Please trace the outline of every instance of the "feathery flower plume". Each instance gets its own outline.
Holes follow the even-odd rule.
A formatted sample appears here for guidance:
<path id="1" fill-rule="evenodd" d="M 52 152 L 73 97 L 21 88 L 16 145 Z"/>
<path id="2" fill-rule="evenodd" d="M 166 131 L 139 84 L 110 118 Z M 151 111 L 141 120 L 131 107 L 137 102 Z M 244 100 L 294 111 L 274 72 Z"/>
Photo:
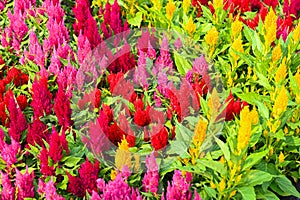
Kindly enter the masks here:
<path id="1" fill-rule="evenodd" d="M 26 171 L 23 175 L 17 168 L 16 171 L 16 176 L 15 187 L 16 187 L 18 192 L 17 195 L 18 199 L 30 198 L 34 198 L 34 187 L 33 183 L 34 177 L 34 172 L 33 172 L 29 174 L 28 170 L 28 166 L 26 166 Z"/>
<path id="2" fill-rule="evenodd" d="M 1 172 L 0 171 L 1 175 L 1 179 L 2 191 L 0 195 L 1 197 L 1 199 L 10 200 L 15 200 L 15 187 L 13 187 L 8 175 L 8 174 Z"/>
<path id="3" fill-rule="evenodd" d="M 51 101 L 52 99 L 52 95 L 48 88 L 48 82 L 47 84 L 48 78 L 41 76 L 38 81 L 36 77 L 32 85 L 32 92 L 33 90 L 32 99 L 33 99 L 31 105 L 33 107 L 34 115 L 35 118 L 40 118 L 38 117 L 44 116 L 44 112 L 47 115 L 51 113 L 52 112 L 52 108 L 53 106 Z"/>
<path id="4" fill-rule="evenodd" d="M 151 155 L 146 157 L 146 162 L 147 172 L 144 177 L 142 182 L 143 184 L 143 190 L 146 192 L 150 192 L 154 194 L 157 193 L 158 189 L 159 181 L 159 177 L 158 166 L 153 152 Z"/>

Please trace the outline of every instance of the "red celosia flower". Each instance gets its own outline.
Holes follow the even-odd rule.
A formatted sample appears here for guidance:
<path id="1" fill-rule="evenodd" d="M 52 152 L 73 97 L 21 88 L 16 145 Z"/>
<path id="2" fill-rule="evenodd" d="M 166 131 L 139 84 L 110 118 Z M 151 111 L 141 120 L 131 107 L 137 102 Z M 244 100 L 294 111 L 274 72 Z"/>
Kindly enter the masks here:
<path id="1" fill-rule="evenodd" d="M 87 191 L 91 194 L 93 189 L 94 190 L 97 191 L 97 183 L 96 181 L 98 177 L 98 174 L 100 170 L 99 166 L 99 162 L 97 159 L 93 165 L 87 158 L 85 162 L 81 164 L 80 169 L 78 170 L 80 178 L 82 179 L 83 184 L 84 184 Z"/>
<path id="2" fill-rule="evenodd" d="M 60 87 L 59 86 L 54 102 L 54 111 L 58 119 L 58 123 L 62 126 L 64 131 L 70 126 L 74 123 L 73 122 L 71 119 L 72 109 L 71 111 L 70 105 L 70 101 L 69 97 L 65 94 L 64 90 Z"/>
<path id="3" fill-rule="evenodd" d="M 43 147 L 39 155 L 38 154 L 38 158 L 40 161 L 40 169 L 41 173 L 45 176 L 51 176 L 55 174 L 55 171 L 53 166 L 49 166 L 49 162 L 48 159 L 49 157 L 47 149 L 44 147 Z"/>
<path id="4" fill-rule="evenodd" d="M 67 172 L 68 179 L 69 183 L 68 181 L 68 186 L 67 191 L 81 198 L 83 198 L 84 197 L 86 193 L 85 192 L 85 186 L 84 186 L 80 177 L 73 176 Z"/>
<path id="5" fill-rule="evenodd" d="M 82 163 L 79 170 L 78 169 L 79 175 L 79 177 L 73 176 L 67 172 L 68 177 L 69 181 L 68 186 L 68 191 L 77 196 L 81 198 L 85 196 L 86 191 L 88 191 L 91 195 L 93 191 L 97 191 L 97 182 L 98 174 L 100 169 L 99 166 L 99 162 L 96 160 L 94 164 L 88 161 L 88 159 L 83 163 Z"/>
<path id="6" fill-rule="evenodd" d="M 167 145 L 168 141 L 168 132 L 166 128 L 164 126 L 159 132 L 154 134 L 155 135 L 151 135 L 151 144 L 155 150 L 159 150 L 163 148 Z M 155 130 L 154 132 L 156 132 Z"/>
<path id="7" fill-rule="evenodd" d="M 98 29 L 96 20 L 93 17 L 91 13 L 89 2 L 88 0 L 76 0 L 76 2 L 74 8 L 72 9 L 76 19 L 74 24 L 73 25 L 74 30 L 77 36 L 81 33 L 80 32 L 88 39 L 92 49 L 96 47 L 101 41 L 101 38 Z"/>
<path id="8" fill-rule="evenodd" d="M 9 90 L 6 94 L 6 100 L 7 108 L 9 112 L 10 117 L 9 134 L 12 138 L 18 142 L 20 141 L 21 133 L 27 129 L 27 124 L 26 119 L 22 112 L 20 108 L 18 107 L 13 94 L 11 90 Z"/>
<path id="9" fill-rule="evenodd" d="M 112 36 L 113 34 L 116 35 L 127 30 L 128 30 L 128 24 L 126 20 L 123 27 L 123 24 L 122 26 L 121 12 L 120 7 L 117 0 L 115 0 L 113 5 L 109 5 L 111 4 L 108 2 L 107 2 L 104 10 L 103 11 L 101 7 L 99 14 L 102 15 L 103 15 L 103 21 L 101 25 L 101 29 L 103 33 L 105 38 L 108 38 Z"/>
<path id="10" fill-rule="evenodd" d="M 208 88 L 204 80 L 202 78 L 201 81 L 200 80 L 199 82 L 197 77 L 196 79 L 192 85 L 193 88 L 196 94 L 196 95 L 198 102 L 199 107 L 200 105 L 200 97 L 202 97 L 208 93 Z"/>
<path id="11" fill-rule="evenodd" d="M 136 65 L 137 64 L 134 56 L 131 52 L 130 48 L 131 48 L 129 44 L 125 41 L 125 44 L 120 48 L 117 51 L 114 55 L 111 52 L 110 53 L 108 48 L 108 60 L 113 60 L 113 62 L 108 66 L 108 70 L 113 73 L 123 72 L 125 73 L 131 69 L 133 69 Z"/>
<path id="12" fill-rule="evenodd" d="M 225 101 L 225 102 L 227 105 L 226 109 L 224 111 L 226 112 L 225 119 L 227 121 L 233 120 L 235 115 L 239 115 L 240 113 L 240 112 L 244 106 L 248 105 L 247 102 L 242 102 L 238 99 L 237 101 L 234 101 L 234 98 L 231 91 L 230 94 L 226 100 Z"/>
<path id="13" fill-rule="evenodd" d="M 109 134 L 109 139 L 114 145 L 118 146 L 118 142 L 119 144 L 123 138 L 123 136 L 126 136 L 126 133 L 121 129 L 120 128 L 115 121 L 110 127 Z"/>
<path id="14" fill-rule="evenodd" d="M 52 101 L 52 95 L 48 88 L 47 78 L 45 77 L 40 77 L 40 79 L 38 81 L 36 78 L 32 86 L 32 92 L 33 90 L 32 99 L 33 99 L 31 105 L 33 108 L 34 113 L 34 117 L 37 118 L 45 115 L 44 114 L 44 113 L 48 115 L 49 114 L 52 112 L 52 104 L 51 99 Z"/>
<path id="15" fill-rule="evenodd" d="M 97 87 L 96 89 L 91 91 L 92 92 L 86 93 L 85 92 L 82 100 L 81 98 L 78 102 L 78 105 L 80 109 L 84 109 L 85 105 L 88 104 L 89 104 L 89 108 L 92 109 L 101 107 L 100 106 L 101 96 L 101 92 Z"/>
<path id="16" fill-rule="evenodd" d="M 144 111 L 144 104 L 142 100 L 140 99 L 136 99 L 134 103 L 134 105 L 136 112 L 134 114 L 134 122 L 139 126 L 148 126 L 151 121 L 149 113 L 150 109 L 150 108 L 149 104 Z"/>
<path id="17" fill-rule="evenodd" d="M 69 153 L 68 144 L 66 140 L 66 136 L 64 131 L 63 130 L 61 136 L 56 130 L 54 126 L 52 128 L 52 133 L 49 140 L 49 155 L 50 157 L 54 162 L 55 163 L 59 162 L 62 159 L 63 155 L 63 151 L 64 149 L 67 154 Z"/>
<path id="18" fill-rule="evenodd" d="M 27 106 L 28 105 L 27 101 L 27 97 L 24 95 L 19 95 L 16 100 L 17 100 L 19 106 L 21 110 L 24 110 Z"/>
<path id="19" fill-rule="evenodd" d="M 7 115 L 5 111 L 6 108 L 5 103 L 6 102 L 0 102 L 0 124 L 4 126 L 8 126 L 9 125 L 9 121 L 7 117 Z"/>
<path id="20" fill-rule="evenodd" d="M 27 138 L 26 136 L 27 143 L 33 145 L 37 144 L 41 146 L 44 146 L 43 138 L 44 139 L 47 141 L 48 136 L 47 125 L 46 125 L 38 119 L 34 119 L 33 123 L 29 126 L 28 131 Z"/>
<path id="21" fill-rule="evenodd" d="M 119 72 L 116 74 L 114 74 L 112 73 L 108 75 L 108 82 L 110 86 L 110 92 L 113 93 L 115 87 L 122 78 L 123 80 L 124 74 L 125 73 Z"/>
<path id="22" fill-rule="evenodd" d="M 16 86 L 20 86 L 26 84 L 27 84 L 28 80 L 28 75 L 25 74 L 20 71 L 22 70 L 17 69 L 14 67 L 13 67 L 8 71 L 7 76 L 7 81 L 9 82 L 13 81 L 15 85 Z"/>

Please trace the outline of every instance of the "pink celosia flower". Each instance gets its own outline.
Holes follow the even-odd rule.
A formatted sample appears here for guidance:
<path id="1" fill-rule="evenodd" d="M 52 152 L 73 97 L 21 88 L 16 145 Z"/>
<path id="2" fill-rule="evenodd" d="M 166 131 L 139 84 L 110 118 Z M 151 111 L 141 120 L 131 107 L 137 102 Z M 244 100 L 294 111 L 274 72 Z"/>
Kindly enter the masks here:
<path id="1" fill-rule="evenodd" d="M 149 84 L 148 85 L 147 77 L 149 76 L 146 67 L 146 59 L 147 59 L 146 55 L 143 51 L 139 50 L 139 54 L 138 65 L 135 71 L 134 76 L 134 82 L 139 85 L 140 85 L 144 88 L 148 88 Z"/>
<path id="2" fill-rule="evenodd" d="M 146 162 L 147 172 L 144 177 L 142 182 L 143 184 L 143 190 L 146 192 L 157 193 L 158 189 L 159 181 L 159 177 L 158 166 L 153 152 L 151 155 L 146 158 Z"/>
<path id="3" fill-rule="evenodd" d="M 56 49 L 66 41 L 70 40 L 69 39 L 69 33 L 62 20 L 59 24 L 56 20 L 57 19 L 50 18 L 49 19 L 46 26 L 49 31 L 49 35 L 47 39 L 44 40 L 44 43 L 43 48 L 45 52 L 47 52 L 55 48 Z"/>
<path id="4" fill-rule="evenodd" d="M 58 87 L 60 87 L 64 89 L 66 95 L 68 98 L 72 98 L 72 91 L 75 83 L 77 71 L 75 67 L 73 67 L 70 63 L 70 59 L 68 59 L 68 65 L 62 69 L 58 75 L 57 79 Z"/>
<path id="5" fill-rule="evenodd" d="M 33 183 L 34 177 L 34 172 L 33 172 L 29 174 L 28 170 L 28 166 L 26 166 L 26 171 L 23 175 L 17 168 L 16 170 L 16 174 L 15 187 L 16 187 L 18 191 L 17 196 L 19 200 L 26 198 L 33 198 L 34 196 L 34 187 Z"/>
<path id="6" fill-rule="evenodd" d="M 35 4 L 36 4 L 35 0 L 15 0 L 14 3 L 14 13 L 21 13 L 22 15 L 26 14 L 26 11 L 30 9 L 34 8 Z"/>
<path id="7" fill-rule="evenodd" d="M 107 185 L 103 179 L 98 179 L 97 182 L 97 186 L 102 193 L 100 196 L 101 199 L 113 200 L 116 199 L 127 199 L 142 200 L 142 198 L 138 190 L 136 190 L 132 187 L 129 186 L 126 181 L 127 179 L 127 175 L 123 176 L 123 173 L 118 173 L 116 177 L 113 181 L 108 181 Z"/>
<path id="8" fill-rule="evenodd" d="M 173 62 L 170 55 L 169 50 L 169 45 L 168 40 L 165 34 L 163 37 L 161 46 L 160 50 L 160 54 L 155 63 L 155 67 L 153 68 L 152 73 L 156 75 L 157 73 L 162 71 L 164 68 L 168 68 L 172 69 L 173 65 Z"/>
<path id="9" fill-rule="evenodd" d="M 64 10 L 61 7 L 59 1 L 55 0 L 46 0 L 45 2 L 44 0 L 42 7 L 46 12 L 49 18 L 55 19 L 57 23 L 59 23 L 63 22 L 63 18 L 65 14 Z"/>
<path id="10" fill-rule="evenodd" d="M 30 42 L 29 43 L 29 51 L 28 53 L 25 49 L 24 52 L 24 57 L 20 59 L 22 60 L 20 62 L 23 64 L 25 64 L 25 58 L 30 60 L 33 61 L 34 61 L 34 63 L 41 67 L 44 67 L 45 63 L 45 56 L 43 51 L 39 43 L 36 35 L 34 31 L 32 30 L 29 35 Z"/>
<path id="11" fill-rule="evenodd" d="M 166 199 L 169 200 L 190 200 L 192 196 L 192 194 L 190 190 L 189 192 L 190 185 L 191 187 L 190 181 L 192 180 L 189 180 L 183 176 L 180 170 L 175 170 L 171 184 L 169 181 L 166 193 Z"/>
<path id="12" fill-rule="evenodd" d="M 1 177 L 2 191 L 0 195 L 1 197 L 1 199 L 10 200 L 14 200 L 15 198 L 15 187 L 13 187 L 8 175 L 8 174 L 1 172 L 0 173 L 1 173 Z"/>
<path id="13" fill-rule="evenodd" d="M 48 200 L 62 200 L 66 199 L 61 196 L 57 194 L 56 188 L 53 181 L 52 182 L 52 178 L 48 183 L 44 183 L 40 178 L 39 180 L 39 186 L 38 190 L 39 194 L 41 194 L 45 193 L 45 199 Z"/>
<path id="14" fill-rule="evenodd" d="M 207 62 L 203 54 L 200 57 L 195 59 L 193 63 L 193 72 L 198 73 L 201 75 L 202 75 L 208 70 L 208 66 L 209 67 Z"/>
<path id="15" fill-rule="evenodd" d="M 69 153 L 68 144 L 66 140 L 66 136 L 64 130 L 60 136 L 58 132 L 57 132 L 54 126 L 53 125 L 52 130 L 53 128 L 52 133 L 50 137 L 49 146 L 49 155 L 50 157 L 54 162 L 55 163 L 59 162 L 62 159 L 63 155 L 63 149 L 67 154 Z"/>
<path id="16" fill-rule="evenodd" d="M 40 79 L 38 81 L 36 77 L 32 85 L 32 89 L 33 93 L 32 98 L 33 99 L 31 105 L 33 108 L 35 118 L 37 118 L 45 115 L 44 114 L 44 113 L 47 115 L 51 113 L 52 111 L 52 104 L 51 99 L 52 101 L 52 95 L 48 88 L 47 78 L 45 77 L 40 77 Z"/>
<path id="17" fill-rule="evenodd" d="M 78 37 L 77 44 L 78 48 L 77 55 L 79 64 L 82 64 L 85 58 L 91 51 L 91 47 L 88 39 L 80 32 L 79 36 Z"/>
<path id="18" fill-rule="evenodd" d="M 21 149 L 21 146 L 19 142 L 16 142 L 12 137 L 11 139 L 11 143 L 10 145 L 6 143 L 3 141 L 0 142 L 0 153 L 1 157 L 6 163 L 8 169 L 10 169 L 12 164 L 16 163 L 17 161 L 17 156 Z"/>

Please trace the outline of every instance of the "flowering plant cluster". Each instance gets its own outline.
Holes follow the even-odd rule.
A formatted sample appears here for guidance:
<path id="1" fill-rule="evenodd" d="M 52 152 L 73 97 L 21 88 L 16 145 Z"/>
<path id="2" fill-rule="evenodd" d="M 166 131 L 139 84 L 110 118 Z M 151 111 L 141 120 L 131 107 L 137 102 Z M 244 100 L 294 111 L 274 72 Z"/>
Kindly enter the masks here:
<path id="1" fill-rule="evenodd" d="M 48 0 L 43 1 L 27 0 L 1 0 L 0 5 L 0 134 L 0 200 L 21 199 L 113 199 L 164 199 L 168 200 L 187 199 L 269 199 L 300 198 L 300 22 L 300 2 L 296 0 L 134 0 L 123 1 L 83 0 L 70 1 Z"/>

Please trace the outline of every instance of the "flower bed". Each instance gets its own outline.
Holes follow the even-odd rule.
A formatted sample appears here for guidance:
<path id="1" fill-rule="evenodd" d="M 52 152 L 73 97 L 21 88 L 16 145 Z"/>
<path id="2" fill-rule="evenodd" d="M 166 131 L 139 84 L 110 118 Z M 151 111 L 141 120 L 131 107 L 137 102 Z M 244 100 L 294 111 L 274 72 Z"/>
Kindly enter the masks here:
<path id="1" fill-rule="evenodd" d="M 18 199 L 181 199 L 300 199 L 300 137 L 300 25 L 299 21 L 300 3 L 296 0 L 245 0 L 241 1 L 225 0 L 180 0 L 120 1 L 84 0 L 68 1 L 46 0 L 42 2 L 31 0 L 2 0 L 0 4 L 1 43 L 0 50 L 0 139 L 1 200 Z"/>

